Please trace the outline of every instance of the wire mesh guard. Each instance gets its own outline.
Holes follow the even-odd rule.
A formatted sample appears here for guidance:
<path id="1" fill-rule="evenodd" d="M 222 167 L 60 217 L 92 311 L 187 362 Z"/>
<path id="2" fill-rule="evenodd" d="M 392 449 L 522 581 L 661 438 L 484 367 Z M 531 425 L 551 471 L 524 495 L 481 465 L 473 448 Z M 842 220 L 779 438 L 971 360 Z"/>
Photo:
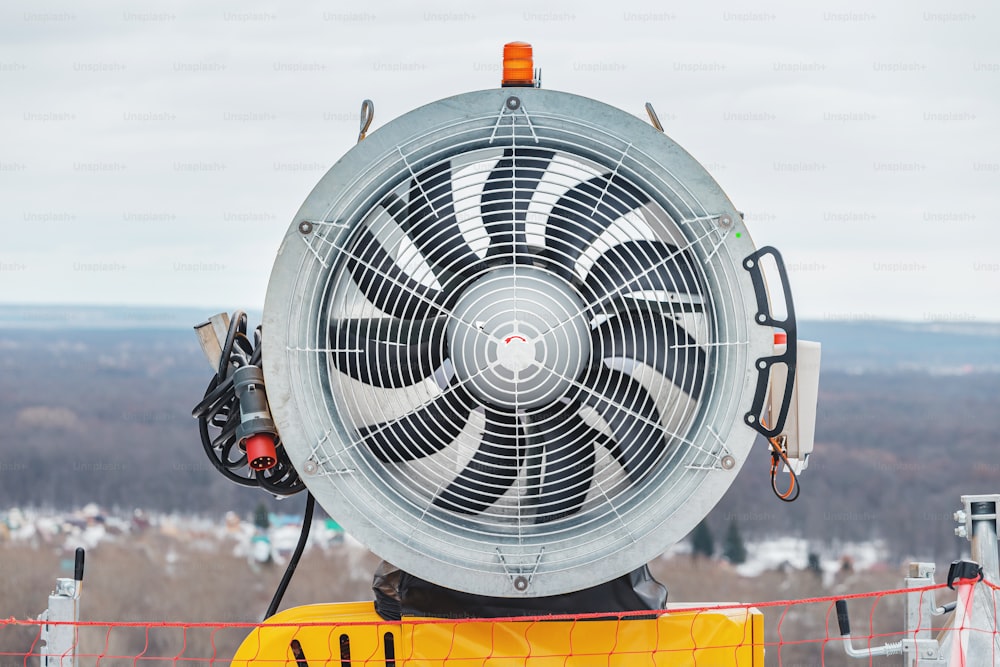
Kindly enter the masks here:
<path id="1" fill-rule="evenodd" d="M 753 360 L 769 341 L 770 331 L 752 325 L 753 288 L 739 261 L 754 249 L 740 217 L 708 174 L 669 139 L 622 112 L 584 98 L 541 90 L 496 91 L 466 94 L 423 107 L 381 128 L 345 156 L 319 183 L 296 217 L 273 269 L 264 316 L 265 371 L 274 415 L 290 456 L 321 505 L 377 553 L 419 576 L 457 589 L 488 595 L 549 595 L 588 587 L 637 567 L 688 532 L 723 494 L 745 458 L 754 433 L 740 422 L 749 402 Z"/>

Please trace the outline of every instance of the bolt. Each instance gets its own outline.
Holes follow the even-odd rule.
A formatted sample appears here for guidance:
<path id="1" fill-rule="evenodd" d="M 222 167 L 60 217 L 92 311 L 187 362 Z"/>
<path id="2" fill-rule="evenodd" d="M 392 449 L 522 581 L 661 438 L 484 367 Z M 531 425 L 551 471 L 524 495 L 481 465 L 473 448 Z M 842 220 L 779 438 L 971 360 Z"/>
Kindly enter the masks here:
<path id="1" fill-rule="evenodd" d="M 967 513 L 963 510 L 957 510 L 953 515 L 954 520 L 959 523 L 965 523 L 967 519 Z"/>
<path id="2" fill-rule="evenodd" d="M 305 220 L 300 222 L 298 226 L 298 230 L 304 235 L 310 234 L 313 230 L 314 226 L 312 222 Z"/>
<path id="3" fill-rule="evenodd" d="M 513 584 L 516 590 L 524 592 L 528 587 L 529 583 L 526 577 L 522 576 L 518 576 L 513 580 Z"/>
<path id="4" fill-rule="evenodd" d="M 720 227 L 724 228 L 728 228 L 732 226 L 733 222 L 732 217 L 727 214 L 723 214 L 723 215 L 719 217 L 718 222 Z"/>
<path id="5" fill-rule="evenodd" d="M 954 532 L 956 536 L 961 537 L 967 537 L 967 532 L 966 527 L 963 525 L 955 528 Z"/>
<path id="6" fill-rule="evenodd" d="M 70 578 L 57 578 L 55 592 L 54 590 L 54 595 L 64 597 L 74 597 L 76 590 L 76 584 L 74 580 Z"/>
<path id="7" fill-rule="evenodd" d="M 520 106 L 521 102 L 519 98 L 515 96 L 512 96 L 506 99 L 506 106 L 509 110 L 513 111 L 517 110 Z"/>
<path id="8" fill-rule="evenodd" d="M 318 473 L 319 469 L 317 462 L 309 458 L 303 465 L 303 473 L 310 476 L 314 475 Z"/>
<path id="9" fill-rule="evenodd" d="M 731 455 L 724 455 L 720 460 L 721 467 L 726 470 L 731 470 L 735 467 L 736 463 L 735 458 Z"/>

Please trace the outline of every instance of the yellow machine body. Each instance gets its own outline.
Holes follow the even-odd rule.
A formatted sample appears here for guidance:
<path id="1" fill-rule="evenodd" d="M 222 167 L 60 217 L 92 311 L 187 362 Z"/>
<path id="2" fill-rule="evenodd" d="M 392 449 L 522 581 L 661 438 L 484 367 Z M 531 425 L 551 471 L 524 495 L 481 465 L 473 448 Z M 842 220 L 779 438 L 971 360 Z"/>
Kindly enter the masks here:
<path id="1" fill-rule="evenodd" d="M 653 618 L 578 620 L 521 620 L 509 621 L 434 619 L 406 617 L 401 621 L 386 621 L 377 615 L 371 602 L 306 605 L 280 612 L 252 631 L 235 654 L 232 666 L 269 665 L 295 667 L 317 667 L 321 665 L 380 667 L 580 667 L 597 664 L 623 667 L 668 666 L 759 667 L 764 666 L 764 639 L 763 614 L 754 608 L 740 608 L 666 611 Z"/>

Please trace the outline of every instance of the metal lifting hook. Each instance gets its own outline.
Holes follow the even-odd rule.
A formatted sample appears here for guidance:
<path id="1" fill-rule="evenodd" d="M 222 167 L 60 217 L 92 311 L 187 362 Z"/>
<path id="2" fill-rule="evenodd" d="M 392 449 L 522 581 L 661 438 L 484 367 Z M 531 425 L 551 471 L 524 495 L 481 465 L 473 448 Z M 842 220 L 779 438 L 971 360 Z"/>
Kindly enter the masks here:
<path id="1" fill-rule="evenodd" d="M 369 99 L 364 99 L 361 106 L 360 117 L 360 128 L 358 138 L 358 143 L 365 139 L 367 132 L 374 117 L 374 103 Z"/>
<path id="2" fill-rule="evenodd" d="M 651 123 L 655 129 L 662 133 L 664 132 L 664 129 L 653 106 L 650 102 L 646 102 L 645 107 Z"/>

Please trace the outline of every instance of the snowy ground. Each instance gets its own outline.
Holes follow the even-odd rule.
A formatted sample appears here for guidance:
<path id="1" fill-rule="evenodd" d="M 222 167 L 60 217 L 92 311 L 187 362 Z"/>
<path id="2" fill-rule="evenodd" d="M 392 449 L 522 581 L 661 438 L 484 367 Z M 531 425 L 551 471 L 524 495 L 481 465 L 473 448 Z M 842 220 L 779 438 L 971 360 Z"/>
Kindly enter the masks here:
<path id="1" fill-rule="evenodd" d="M 81 546 L 91 551 L 107 541 L 126 541 L 147 531 L 153 531 L 208 551 L 226 549 L 252 563 L 272 560 L 280 564 L 286 561 L 298 541 L 301 527 L 297 516 L 271 515 L 269 529 L 262 530 L 249 521 L 230 512 L 216 519 L 181 515 L 150 514 L 137 511 L 131 515 L 119 515 L 104 511 L 93 504 L 69 513 L 17 508 L 0 512 L 0 542 L 54 545 L 69 551 Z M 826 585 L 844 570 L 863 571 L 887 566 L 887 551 L 881 542 L 821 544 L 790 536 L 746 543 L 747 561 L 733 567 L 740 576 L 755 577 L 766 571 L 787 569 L 804 570 L 808 568 L 810 554 L 815 554 Z M 315 520 L 311 528 L 307 549 L 345 547 L 352 551 L 364 552 L 365 547 L 328 520 Z M 684 541 L 666 550 L 664 557 L 690 553 L 690 545 Z"/>
<path id="2" fill-rule="evenodd" d="M 291 554 L 299 538 L 301 527 L 299 518 L 272 514 L 269 528 L 262 529 L 231 512 L 218 519 L 186 515 L 145 513 L 138 510 L 128 516 L 105 511 L 92 504 L 78 510 L 66 512 L 16 508 L 0 512 L 0 542 L 60 546 L 69 552 L 80 546 L 91 551 L 110 541 L 125 541 L 151 531 L 207 551 L 231 548 L 233 555 L 260 562 L 270 559 L 281 563 Z M 328 520 L 314 520 L 306 547 L 324 549 L 343 544 L 363 550 L 362 546 L 354 540 L 346 537 L 340 528 Z"/>

